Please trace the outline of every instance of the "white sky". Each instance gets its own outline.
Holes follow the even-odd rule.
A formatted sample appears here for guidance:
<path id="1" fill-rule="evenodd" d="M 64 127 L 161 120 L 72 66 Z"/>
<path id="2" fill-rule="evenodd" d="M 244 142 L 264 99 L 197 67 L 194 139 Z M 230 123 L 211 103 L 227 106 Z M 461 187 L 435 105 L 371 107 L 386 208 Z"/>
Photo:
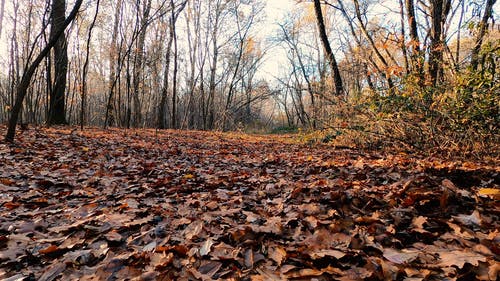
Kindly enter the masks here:
<path id="1" fill-rule="evenodd" d="M 263 31 L 267 37 L 272 36 L 274 32 L 278 29 L 277 23 L 281 22 L 284 17 L 291 11 L 295 8 L 297 4 L 295 0 L 267 0 L 265 9 L 267 16 L 265 26 Z M 270 78 L 269 75 L 279 76 L 280 67 L 287 62 L 285 51 L 281 47 L 277 46 L 268 52 L 268 53 L 262 66 L 257 75 L 258 78 Z"/>

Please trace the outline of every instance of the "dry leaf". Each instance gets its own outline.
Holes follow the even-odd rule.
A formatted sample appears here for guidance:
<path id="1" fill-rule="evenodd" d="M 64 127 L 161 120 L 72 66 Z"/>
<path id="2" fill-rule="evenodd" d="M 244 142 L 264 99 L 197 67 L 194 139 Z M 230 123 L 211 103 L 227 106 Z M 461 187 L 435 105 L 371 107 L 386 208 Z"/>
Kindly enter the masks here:
<path id="1" fill-rule="evenodd" d="M 439 252 L 440 260 L 439 266 L 448 267 L 455 266 L 459 268 L 459 269 L 463 268 L 466 263 L 468 263 L 474 266 L 477 266 L 479 262 L 486 262 L 486 257 L 478 253 L 473 252 L 465 250 L 461 251 Z"/>

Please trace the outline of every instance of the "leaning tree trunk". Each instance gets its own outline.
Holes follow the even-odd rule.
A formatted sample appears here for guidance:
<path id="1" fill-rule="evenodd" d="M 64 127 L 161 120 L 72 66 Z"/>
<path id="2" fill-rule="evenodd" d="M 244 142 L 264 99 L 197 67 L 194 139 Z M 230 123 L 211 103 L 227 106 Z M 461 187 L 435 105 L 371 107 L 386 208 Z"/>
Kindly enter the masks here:
<path id="1" fill-rule="evenodd" d="M 320 35 L 321 40 L 332 72 L 335 86 L 335 94 L 340 97 L 343 93 L 343 86 L 341 77 L 337 62 L 331 48 L 326 32 L 324 21 L 320 4 L 320 0 L 314 0 L 314 6 L 316 15 L 317 23 Z"/>
<path id="2" fill-rule="evenodd" d="M 479 30 L 478 34 L 476 38 L 476 41 L 471 54 L 471 67 L 473 71 L 477 70 L 479 58 L 479 52 L 485 35 L 488 28 L 488 21 L 491 16 L 492 16 L 493 10 L 493 5 L 495 4 L 496 0 L 487 0 L 487 1 L 483 17 L 479 25 Z"/>
<path id="3" fill-rule="evenodd" d="M 72 10 L 68 17 L 66 18 L 58 31 L 54 33 L 54 35 L 47 44 L 42 50 L 31 64 L 24 73 L 22 78 L 16 89 L 16 97 L 9 121 L 7 133 L 4 139 L 9 142 L 13 142 L 15 135 L 15 131 L 16 127 L 23 101 L 26 95 L 31 79 L 37 68 L 41 62 L 49 53 L 52 48 L 56 44 L 58 40 L 63 34 L 65 29 L 74 19 L 83 1 L 84 0 L 76 0 L 76 1 Z"/>
<path id="4" fill-rule="evenodd" d="M 360 28 L 363 34 L 368 41 L 370 45 L 370 46 L 380 62 L 381 62 L 384 67 L 384 72 L 381 73 L 383 77 L 385 77 L 387 81 L 389 87 L 389 91 L 392 92 L 393 87 L 394 89 L 394 84 L 389 74 L 386 74 L 385 71 L 389 66 L 389 65 L 383 55 L 381 54 L 374 41 L 370 34 L 369 34 L 363 21 L 360 9 L 359 1 L 357 0 L 353 0 L 353 1 L 355 5 L 355 9 L 356 17 L 360 25 Z"/>
<path id="5" fill-rule="evenodd" d="M 66 124 L 65 107 L 66 78 L 68 66 L 67 45 L 65 36 L 60 36 L 56 42 L 53 53 L 54 53 L 54 80 L 50 98 L 50 104 L 48 124 Z M 63 28 L 65 19 L 65 7 L 66 5 L 65 0 L 53 0 L 52 4 L 51 17 L 52 21 L 50 35 L 51 39 L 54 38 L 58 31 Z"/>

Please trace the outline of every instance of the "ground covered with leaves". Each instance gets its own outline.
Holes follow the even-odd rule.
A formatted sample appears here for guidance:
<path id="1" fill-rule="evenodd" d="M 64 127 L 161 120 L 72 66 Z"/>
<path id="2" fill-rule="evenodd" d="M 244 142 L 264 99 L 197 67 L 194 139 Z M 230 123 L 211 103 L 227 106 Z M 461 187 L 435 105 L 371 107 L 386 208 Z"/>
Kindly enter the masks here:
<path id="1" fill-rule="evenodd" d="M 500 221 L 499 190 L 500 180 L 498 162 L 484 163 L 446 160 L 412 155 L 368 152 L 353 149 L 303 145 L 293 142 L 293 136 L 256 136 L 204 132 L 140 130 L 136 131 L 88 129 L 82 132 L 69 128 L 33 128 L 19 133 L 16 144 L 0 143 L 0 280 L 308 280 L 497 280 L 500 268 Z"/>

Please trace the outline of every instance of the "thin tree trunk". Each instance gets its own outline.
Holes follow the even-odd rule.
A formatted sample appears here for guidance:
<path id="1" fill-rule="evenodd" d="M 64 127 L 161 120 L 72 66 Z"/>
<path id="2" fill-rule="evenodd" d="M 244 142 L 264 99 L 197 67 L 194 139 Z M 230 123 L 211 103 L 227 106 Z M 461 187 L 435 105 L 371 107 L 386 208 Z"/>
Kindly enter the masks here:
<path id="1" fill-rule="evenodd" d="M 412 64 L 412 69 L 416 74 L 419 80 L 419 82 L 423 82 L 424 79 L 423 74 L 423 62 L 424 58 L 422 56 L 420 48 L 420 42 L 415 12 L 415 6 L 413 0 L 406 0 L 406 10 L 408 22 L 410 39 L 411 39 L 411 47 L 412 47 L 410 56 Z"/>
<path id="2" fill-rule="evenodd" d="M 163 78 L 163 83 L 159 108 L 158 117 L 158 129 L 166 129 L 166 114 L 169 83 L 169 79 L 170 59 L 173 40 L 172 29 L 173 28 L 170 24 L 170 33 L 168 41 L 167 46 L 165 57 L 165 64 Z"/>
<path id="3" fill-rule="evenodd" d="M 0 7 L 0 38 L 1 36 L 3 23 L 4 11 L 5 4 L 5 0 L 1 0 Z"/>
<path id="4" fill-rule="evenodd" d="M 209 89 L 207 105 L 208 107 L 207 125 L 205 127 L 209 129 L 213 128 L 215 111 L 214 104 L 216 83 L 215 78 L 218 59 L 217 35 L 218 23 L 218 19 L 219 15 L 217 14 L 216 18 L 216 22 L 214 28 L 212 37 L 213 45 L 213 51 L 212 62 L 210 68 Z"/>
<path id="5" fill-rule="evenodd" d="M 133 78 L 133 87 L 134 91 L 133 96 L 133 112 L 132 125 L 135 127 L 139 127 L 142 122 L 142 113 L 140 100 L 140 96 L 143 90 L 142 85 L 144 61 L 144 54 L 145 40 L 147 29 L 147 23 L 149 19 L 149 15 L 151 7 L 151 0 L 147 0 L 144 4 L 142 17 L 141 19 L 140 26 L 141 26 L 136 48 L 135 51 L 134 69 Z M 139 10 L 139 3 L 137 7 Z"/>
<path id="6" fill-rule="evenodd" d="M 404 64 L 405 73 L 407 74 L 410 72 L 409 67 L 408 57 L 405 36 L 406 38 L 405 29 L 405 24 L 404 15 L 405 15 L 404 11 L 404 7 L 403 0 L 399 0 L 400 9 L 400 13 L 401 35 L 402 36 L 401 43 L 401 49 L 403 54 Z"/>
<path id="7" fill-rule="evenodd" d="M 115 123 L 116 119 L 114 109 L 114 93 L 116 85 L 117 75 L 117 66 L 119 58 L 117 41 L 118 33 L 118 29 L 121 15 L 122 5 L 122 0 L 117 0 L 116 5 L 114 16 L 114 20 L 113 31 L 111 39 L 109 57 L 109 69 L 110 71 L 108 79 L 108 100 L 106 106 L 106 111 L 105 122 L 104 127 L 111 126 Z"/>
<path id="8" fill-rule="evenodd" d="M 94 28 L 98 13 L 99 10 L 100 0 L 97 0 L 96 4 L 96 8 L 93 20 L 89 28 L 86 50 L 86 56 L 83 68 L 82 79 L 82 87 L 81 100 L 80 123 L 80 128 L 83 132 L 84 123 L 85 109 L 86 103 L 85 105 L 86 97 L 86 88 L 87 84 L 86 82 L 89 59 L 90 47 L 90 42 L 93 28 Z"/>
<path id="9" fill-rule="evenodd" d="M 319 30 L 320 36 L 326 56 L 328 60 L 332 73 L 334 81 L 335 87 L 335 95 L 339 96 L 343 95 L 344 91 L 343 89 L 343 85 L 339 69 L 334 55 L 329 42 L 327 35 L 322 12 L 320 2 L 319 0 L 314 0 L 314 5 L 317 22 L 317 25 Z"/>
<path id="10" fill-rule="evenodd" d="M 479 24 L 479 31 L 473 48 L 471 54 L 471 67 L 473 71 L 477 70 L 479 58 L 479 54 L 483 41 L 485 35 L 488 28 L 488 20 L 492 17 L 493 11 L 493 5 L 495 4 L 496 0 L 487 0 L 484 13 L 481 21 Z"/>
<path id="11" fill-rule="evenodd" d="M 380 52 L 376 46 L 374 41 L 372 37 L 370 36 L 362 19 L 358 0 L 353 0 L 355 5 L 356 18 L 357 18 L 360 25 L 360 28 L 363 34 L 368 41 L 370 45 L 370 46 L 376 55 L 379 61 L 383 64 L 384 68 L 386 68 L 387 69 L 389 65 L 384 57 Z M 391 77 L 384 72 L 382 72 L 382 74 L 386 79 L 388 83 L 389 89 L 389 90 L 393 89 L 394 85 L 393 81 L 392 81 Z"/>

